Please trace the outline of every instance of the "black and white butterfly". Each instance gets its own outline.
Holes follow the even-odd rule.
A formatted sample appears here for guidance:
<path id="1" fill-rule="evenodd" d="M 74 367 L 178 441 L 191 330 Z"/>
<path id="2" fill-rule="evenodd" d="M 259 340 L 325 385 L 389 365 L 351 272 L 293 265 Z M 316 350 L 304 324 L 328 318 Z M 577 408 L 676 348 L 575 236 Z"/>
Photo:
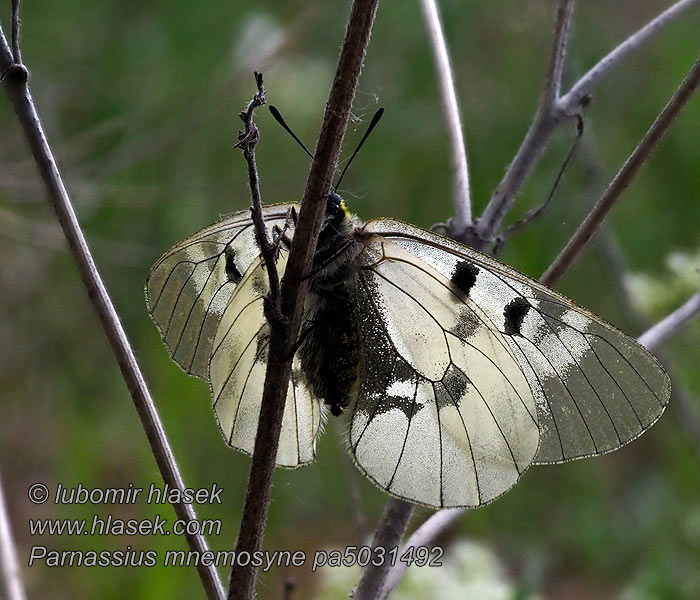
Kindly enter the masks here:
<path id="1" fill-rule="evenodd" d="M 313 462 L 317 435 L 328 412 L 349 417 L 347 446 L 359 470 L 390 495 L 433 507 L 479 506 L 494 500 L 513 486 L 530 465 L 556 463 L 611 452 L 639 436 L 660 417 L 670 397 L 669 379 L 656 360 L 637 342 L 563 296 L 484 254 L 425 230 L 390 218 L 363 222 L 349 213 L 336 193 L 328 195 L 325 217 L 311 273 L 299 346 L 293 362 L 276 464 L 292 468 Z M 270 331 L 262 310 L 268 282 L 248 211 L 231 215 L 191 236 L 164 254 L 153 266 L 146 281 L 147 306 L 173 359 L 188 373 L 209 381 L 216 418 L 228 445 L 252 454 L 266 368 Z M 282 275 L 294 233 L 297 204 L 265 207 L 263 217 L 272 236 L 284 229 L 277 268 Z"/>

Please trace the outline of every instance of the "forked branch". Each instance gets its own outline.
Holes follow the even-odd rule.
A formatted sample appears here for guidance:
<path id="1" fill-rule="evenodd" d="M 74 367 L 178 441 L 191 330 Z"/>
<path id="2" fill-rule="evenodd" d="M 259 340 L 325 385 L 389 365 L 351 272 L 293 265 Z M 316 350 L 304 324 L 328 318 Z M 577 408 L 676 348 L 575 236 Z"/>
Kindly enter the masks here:
<path id="1" fill-rule="evenodd" d="M 256 160 L 256 149 L 260 136 L 259 131 L 254 122 L 255 109 L 266 104 L 266 93 L 263 83 L 263 74 L 254 71 L 257 91 L 246 107 L 239 115 L 245 128 L 238 133 L 239 140 L 236 146 L 241 148 L 248 167 L 249 184 L 251 192 L 251 214 L 255 231 L 255 235 L 268 275 L 270 291 L 266 304 L 271 311 L 270 317 L 274 319 L 280 319 L 280 285 L 276 262 L 276 249 L 268 234 L 263 217 L 260 184 Z"/>
<path id="2" fill-rule="evenodd" d="M 561 56 L 561 64 L 564 56 L 557 53 L 565 51 L 567 22 L 571 13 L 567 11 L 567 0 L 560 0 L 557 16 L 557 23 L 550 57 L 546 89 L 533 121 L 524 139 L 476 225 L 472 236 L 475 240 L 474 246 L 482 248 L 493 238 L 521 188 L 539 160 L 553 133 L 560 125 L 583 109 L 596 86 L 626 58 L 638 49 L 666 26 L 677 20 L 692 8 L 700 4 L 700 0 L 681 0 L 656 17 L 620 44 L 593 67 L 572 86 L 569 92 L 552 102 L 553 82 L 557 81 L 557 70 L 552 68 L 554 57 Z"/>

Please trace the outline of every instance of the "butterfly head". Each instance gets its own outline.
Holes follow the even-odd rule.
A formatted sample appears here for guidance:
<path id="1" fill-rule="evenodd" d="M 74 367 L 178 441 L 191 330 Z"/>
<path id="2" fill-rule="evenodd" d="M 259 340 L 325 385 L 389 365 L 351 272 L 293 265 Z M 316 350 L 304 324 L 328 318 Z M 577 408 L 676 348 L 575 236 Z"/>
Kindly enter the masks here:
<path id="1" fill-rule="evenodd" d="M 345 204 L 340 195 L 335 192 L 331 192 L 326 197 L 326 205 L 325 218 L 327 223 L 331 223 L 337 228 L 344 220 L 348 218 L 350 214 Z"/>

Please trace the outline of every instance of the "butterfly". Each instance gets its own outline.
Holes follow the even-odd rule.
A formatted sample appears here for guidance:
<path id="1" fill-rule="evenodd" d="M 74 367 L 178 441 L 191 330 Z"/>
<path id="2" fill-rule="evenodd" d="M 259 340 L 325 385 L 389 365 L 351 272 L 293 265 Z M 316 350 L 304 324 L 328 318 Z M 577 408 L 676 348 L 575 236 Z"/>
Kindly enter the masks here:
<path id="1" fill-rule="evenodd" d="M 487 255 L 431 232 L 388 217 L 364 222 L 350 213 L 336 192 L 326 198 L 325 214 L 311 274 L 297 351 L 293 360 L 276 463 L 292 469 L 314 461 L 316 440 L 326 418 L 347 418 L 347 447 L 359 471 L 392 496 L 432 507 L 476 507 L 492 501 L 510 489 L 531 465 L 559 463 L 613 451 L 641 435 L 661 416 L 670 396 L 670 380 L 655 358 L 630 337 L 567 298 Z M 269 327 L 262 308 L 269 284 L 248 211 L 222 218 L 171 248 L 152 266 L 145 285 L 147 307 L 173 360 L 188 374 L 208 380 L 218 425 L 228 446 L 252 454 L 269 350 Z M 282 276 L 294 235 L 298 204 L 282 204 L 263 208 L 265 226 L 281 240 L 277 268 Z"/>

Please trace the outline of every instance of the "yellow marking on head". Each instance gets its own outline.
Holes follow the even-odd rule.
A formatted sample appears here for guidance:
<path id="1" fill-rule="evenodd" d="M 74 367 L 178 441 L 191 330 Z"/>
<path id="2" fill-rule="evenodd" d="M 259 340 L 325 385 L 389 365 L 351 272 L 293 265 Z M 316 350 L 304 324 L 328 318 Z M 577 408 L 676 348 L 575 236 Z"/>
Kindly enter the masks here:
<path id="1" fill-rule="evenodd" d="M 347 217 L 351 214 L 350 213 L 343 199 L 341 199 L 341 203 L 340 206 L 341 208 L 344 212 L 346 217 Z"/>

